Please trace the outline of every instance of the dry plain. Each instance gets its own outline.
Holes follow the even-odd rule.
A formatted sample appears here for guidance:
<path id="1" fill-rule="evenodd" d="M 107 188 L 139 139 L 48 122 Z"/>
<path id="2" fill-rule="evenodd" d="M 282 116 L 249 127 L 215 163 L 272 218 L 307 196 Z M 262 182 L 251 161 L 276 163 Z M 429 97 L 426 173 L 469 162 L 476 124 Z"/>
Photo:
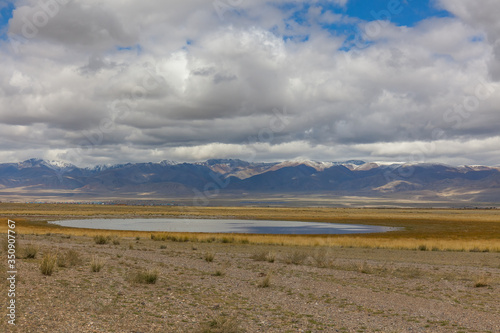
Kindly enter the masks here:
<path id="1" fill-rule="evenodd" d="M 500 240 L 500 210 L 350 209 L 310 208 L 155 207 L 4 204 L 0 206 L 3 227 L 8 219 L 16 220 L 18 235 L 17 249 L 16 327 L 1 323 L 9 332 L 473 332 L 499 332 Z M 47 219 L 94 217 L 159 217 L 163 216 L 190 217 L 273 219 L 374 224 L 404 228 L 399 231 L 382 234 L 339 236 L 300 236 L 222 235 L 103 231 L 63 228 L 46 224 Z M 41 266 L 49 262 L 54 257 L 52 274 L 42 274 Z M 0 263 L 1 272 L 7 272 L 6 259 Z M 2 291 L 3 304 L 6 304 L 6 291 Z"/>

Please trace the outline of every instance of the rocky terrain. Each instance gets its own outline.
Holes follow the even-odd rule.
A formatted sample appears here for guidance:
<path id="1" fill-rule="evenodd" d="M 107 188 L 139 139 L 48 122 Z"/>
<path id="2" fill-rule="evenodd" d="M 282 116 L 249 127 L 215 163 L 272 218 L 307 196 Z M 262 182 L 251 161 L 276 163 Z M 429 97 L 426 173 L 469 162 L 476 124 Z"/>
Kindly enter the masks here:
<path id="1" fill-rule="evenodd" d="M 500 332 L 498 300 L 500 296 L 500 253 L 456 252 L 280 246 L 209 242 L 157 241 L 145 238 L 97 238 L 56 234 L 36 235 L 21 235 L 17 245 L 17 313 L 16 326 L 1 324 L 10 332 L 279 332 Z M 57 255 L 57 262 L 51 275 L 42 274 L 40 267 L 47 254 Z M 153 280 L 140 278 L 146 274 L 153 274 Z M 1 262 L 1 271 L 6 273 L 5 260 Z M 34 253 L 34 258 L 26 258 Z"/>

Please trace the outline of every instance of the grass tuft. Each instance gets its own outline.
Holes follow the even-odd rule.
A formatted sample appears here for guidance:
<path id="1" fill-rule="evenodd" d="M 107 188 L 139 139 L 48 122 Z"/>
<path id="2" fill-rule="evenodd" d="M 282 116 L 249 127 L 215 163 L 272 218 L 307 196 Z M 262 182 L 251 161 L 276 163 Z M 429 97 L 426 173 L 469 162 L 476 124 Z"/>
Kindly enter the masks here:
<path id="1" fill-rule="evenodd" d="M 107 244 L 111 239 L 111 237 L 109 236 L 99 235 L 95 235 L 94 238 L 95 244 L 102 245 Z"/>
<path id="2" fill-rule="evenodd" d="M 100 272 L 104 265 L 104 261 L 96 256 L 93 256 L 91 260 L 90 267 L 91 271 L 94 272 Z"/>
<path id="3" fill-rule="evenodd" d="M 272 263 L 275 261 L 276 257 L 276 253 L 274 252 L 267 251 L 263 251 L 254 254 L 250 257 L 254 260 L 259 261 L 266 261 Z"/>
<path id="4" fill-rule="evenodd" d="M 212 252 L 206 252 L 204 256 L 205 261 L 209 262 L 213 262 L 214 258 L 215 258 L 215 254 Z"/>
<path id="5" fill-rule="evenodd" d="M 358 265 L 358 272 L 365 274 L 372 274 L 373 272 L 373 268 L 365 261 Z"/>
<path id="6" fill-rule="evenodd" d="M 40 265 L 40 270 L 43 275 L 50 276 L 53 274 L 57 261 L 57 254 L 54 254 L 50 252 L 47 252 L 43 257 L 42 261 Z"/>
<path id="7" fill-rule="evenodd" d="M 38 252 L 38 247 L 37 247 L 30 243 L 24 247 L 24 258 L 29 259 L 34 259 L 36 256 Z"/>
<path id="8" fill-rule="evenodd" d="M 240 327 L 236 318 L 230 318 L 223 316 L 219 316 L 209 321 L 204 323 L 203 323 L 199 329 L 194 332 L 199 333 L 242 333 L 246 331 Z"/>
<path id="9" fill-rule="evenodd" d="M 308 256 L 307 253 L 300 251 L 293 251 L 293 252 L 286 254 L 284 260 L 285 263 L 290 264 L 299 265 L 304 263 Z"/>
<path id="10" fill-rule="evenodd" d="M 327 251 L 322 249 L 323 250 L 319 250 L 311 257 L 314 261 L 314 265 L 319 268 L 329 268 L 333 267 L 333 260 L 329 258 Z"/>
<path id="11" fill-rule="evenodd" d="M 478 277 L 475 282 L 474 285 L 475 288 L 487 287 L 490 286 L 490 279 L 485 275 L 481 275 L 483 276 Z"/>
<path id="12" fill-rule="evenodd" d="M 225 271 L 221 269 L 218 269 L 211 275 L 216 276 L 223 276 L 225 275 Z"/>
<path id="13" fill-rule="evenodd" d="M 154 270 L 148 269 L 148 270 L 136 272 L 132 279 L 134 283 L 150 284 L 154 284 L 156 283 L 159 276 L 159 274 L 158 270 Z"/>
<path id="14" fill-rule="evenodd" d="M 65 255 L 58 260 L 58 264 L 61 268 L 62 267 L 59 261 L 63 261 L 64 263 L 64 267 L 68 266 L 70 267 L 79 265 L 82 263 L 82 259 L 80 256 L 79 252 L 75 250 L 69 250 Z"/>
<path id="15" fill-rule="evenodd" d="M 271 273 L 268 273 L 264 278 L 264 279 L 260 281 L 257 285 L 260 288 L 267 288 L 271 286 Z"/>
<path id="16" fill-rule="evenodd" d="M 417 249 L 421 251 L 427 251 L 427 246 L 423 244 L 422 244 L 420 245 L 419 245 Z"/>

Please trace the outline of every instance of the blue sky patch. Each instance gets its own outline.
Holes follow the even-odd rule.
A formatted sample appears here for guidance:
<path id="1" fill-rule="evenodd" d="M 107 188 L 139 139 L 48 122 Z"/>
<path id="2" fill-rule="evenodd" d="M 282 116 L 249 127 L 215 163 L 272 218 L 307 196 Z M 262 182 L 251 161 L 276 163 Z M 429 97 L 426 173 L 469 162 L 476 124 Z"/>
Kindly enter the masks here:
<path id="1" fill-rule="evenodd" d="M 2 39 L 6 39 L 6 35 L 8 26 L 8 21 L 12 18 L 13 14 L 13 10 L 15 9 L 14 4 L 10 2 L 6 2 L 8 3 L 0 3 L 0 38 Z"/>
<path id="2" fill-rule="evenodd" d="M 372 0 L 368 1 L 364 0 L 350 0 L 344 13 L 349 16 L 359 18 L 366 21 L 383 20 L 389 20 L 394 24 L 400 26 L 406 26 L 413 27 L 421 21 L 433 17 L 448 17 L 452 16 L 449 12 L 438 9 L 433 4 L 434 0 Z"/>

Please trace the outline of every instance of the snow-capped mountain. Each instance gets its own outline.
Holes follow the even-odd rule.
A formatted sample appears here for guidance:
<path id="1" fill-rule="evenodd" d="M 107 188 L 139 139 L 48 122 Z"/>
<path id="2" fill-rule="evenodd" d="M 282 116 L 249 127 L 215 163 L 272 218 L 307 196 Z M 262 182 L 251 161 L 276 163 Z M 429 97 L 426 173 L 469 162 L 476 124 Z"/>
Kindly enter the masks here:
<path id="1" fill-rule="evenodd" d="M 89 195 L 96 197 L 114 196 L 151 197 L 178 196 L 187 197 L 208 191 L 212 193 L 229 194 L 233 197 L 254 193 L 283 194 L 320 193 L 332 195 L 376 197 L 395 195 L 399 198 L 403 195 L 415 197 L 431 197 L 437 200 L 452 197 L 467 201 L 500 202 L 500 168 L 474 165 L 457 167 L 435 163 L 418 164 L 352 161 L 338 162 L 325 162 L 302 159 L 279 162 L 250 162 L 234 159 L 214 159 L 203 162 L 189 163 L 180 163 L 172 161 L 164 161 L 152 163 L 131 163 L 80 168 L 69 163 L 36 159 L 31 159 L 22 162 L 0 164 L 0 201 L 7 199 L 9 193 L 36 193 L 48 192 L 74 196 Z"/>
<path id="2" fill-rule="evenodd" d="M 26 168 L 39 167 L 44 166 L 53 169 L 65 169 L 76 168 L 73 164 L 61 161 L 52 160 L 48 160 L 32 158 L 32 159 L 17 163 L 20 168 Z"/>

